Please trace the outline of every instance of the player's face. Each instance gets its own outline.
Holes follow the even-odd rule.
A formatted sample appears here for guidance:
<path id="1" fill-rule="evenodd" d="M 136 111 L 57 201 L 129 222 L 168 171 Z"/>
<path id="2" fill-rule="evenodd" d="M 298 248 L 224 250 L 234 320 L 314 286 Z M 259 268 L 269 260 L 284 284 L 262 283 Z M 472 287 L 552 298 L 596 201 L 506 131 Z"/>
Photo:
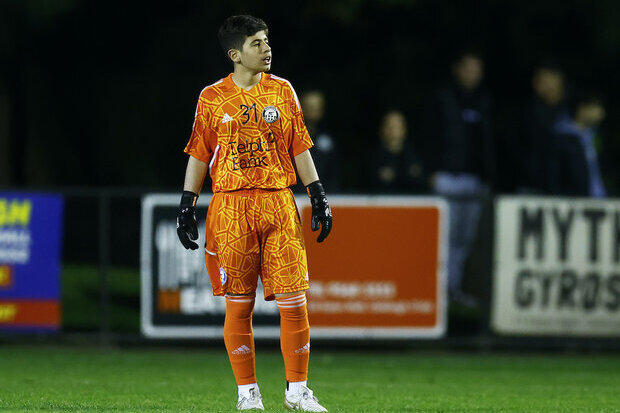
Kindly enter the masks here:
<path id="1" fill-rule="evenodd" d="M 249 69 L 258 72 L 265 72 L 271 69 L 272 54 L 267 35 L 264 31 L 260 31 L 255 34 L 247 37 L 243 47 L 243 49 L 239 55 L 240 59 L 240 64 Z"/>

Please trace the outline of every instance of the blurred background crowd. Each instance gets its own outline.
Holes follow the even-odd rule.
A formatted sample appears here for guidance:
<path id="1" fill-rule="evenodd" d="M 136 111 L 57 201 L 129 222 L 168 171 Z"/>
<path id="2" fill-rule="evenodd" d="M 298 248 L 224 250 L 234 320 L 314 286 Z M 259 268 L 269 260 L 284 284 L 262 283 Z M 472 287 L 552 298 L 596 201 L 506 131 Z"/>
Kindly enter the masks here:
<path id="1" fill-rule="evenodd" d="M 477 196 L 494 191 L 509 193 L 574 196 L 603 198 L 617 192 L 617 155 L 603 151 L 605 142 L 599 128 L 606 117 L 605 101 L 601 92 L 586 86 L 575 86 L 569 90 L 564 69 L 552 60 L 543 61 L 532 68 L 531 95 L 521 103 L 515 130 L 510 138 L 500 138 L 495 130 L 492 93 L 484 84 L 485 62 L 479 51 L 464 50 L 454 56 L 448 79 L 427 98 L 423 125 L 412 127 L 404 109 L 394 107 L 384 110 L 376 128 L 376 142 L 369 149 L 363 170 L 367 190 L 378 193 L 422 194 L 430 192 L 448 196 Z M 315 156 L 319 161 L 320 176 L 332 190 L 342 191 L 341 173 L 338 167 L 339 159 L 338 144 L 323 123 L 326 97 L 322 91 L 311 91 L 301 97 L 307 124 L 316 140 Z"/>
<path id="2" fill-rule="evenodd" d="M 216 43 L 216 29 L 225 17 L 241 10 L 264 18 L 269 25 L 274 58 L 273 72 L 292 81 L 304 101 L 305 116 L 315 141 L 320 172 L 330 192 L 444 193 L 482 191 L 603 196 L 616 195 L 620 180 L 614 157 L 620 152 L 619 87 L 617 80 L 620 6 L 614 0 L 528 2 L 392 0 L 388 1 L 282 2 L 260 5 L 247 1 L 223 2 L 183 1 L 172 7 L 167 2 L 5 1 L 0 3 L 0 184 L 7 186 L 125 186 L 176 189 L 181 185 L 185 159 L 182 150 L 190 132 L 198 92 L 232 70 Z M 449 174 L 466 174 L 468 178 L 454 183 Z"/>
<path id="3" fill-rule="evenodd" d="M 424 123 L 415 128 L 404 109 L 392 107 L 384 110 L 376 127 L 376 141 L 366 147 L 364 167 L 359 172 L 365 176 L 366 191 L 382 194 L 434 194 L 446 197 L 450 204 L 449 289 L 452 300 L 470 306 L 477 306 L 475 298 L 462 291 L 463 266 L 475 239 L 484 197 L 496 191 L 526 194 L 571 196 L 603 198 L 616 191 L 618 153 L 602 151 L 605 145 L 599 129 L 606 116 L 605 101 L 600 92 L 582 85 L 568 88 L 565 70 L 551 59 L 542 61 L 532 68 L 530 96 L 520 103 L 514 130 L 510 137 L 500 137 L 495 127 L 492 92 L 485 84 L 485 59 L 478 50 L 464 49 L 453 56 L 446 81 L 425 98 Z M 327 188 L 342 190 L 338 142 L 322 123 L 325 110 L 325 94 L 319 91 L 311 91 L 301 97 L 309 129 L 316 140 L 314 151 L 319 173 Z"/>

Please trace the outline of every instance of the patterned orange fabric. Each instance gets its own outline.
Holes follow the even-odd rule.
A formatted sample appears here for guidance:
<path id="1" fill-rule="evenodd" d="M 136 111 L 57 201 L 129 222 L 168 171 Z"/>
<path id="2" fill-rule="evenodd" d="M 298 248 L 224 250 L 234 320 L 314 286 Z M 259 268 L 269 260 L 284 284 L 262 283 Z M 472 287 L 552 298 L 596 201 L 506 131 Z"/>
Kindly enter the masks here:
<path id="1" fill-rule="evenodd" d="M 247 92 L 234 84 L 231 75 L 207 87 L 202 91 L 198 102 L 192 134 L 185 149 L 186 153 L 208 164 L 214 193 L 219 192 L 253 188 L 274 189 L 283 189 L 295 184 L 296 180 L 293 158 L 313 146 L 311 139 L 305 126 L 300 105 L 294 90 L 288 81 L 273 75 L 263 73 L 260 82 Z"/>
<path id="2" fill-rule="evenodd" d="M 300 220 L 292 192 L 288 188 L 281 190 L 267 190 L 257 189 L 215 193 L 211 201 L 207 216 L 206 252 L 205 257 L 214 295 L 237 294 L 253 294 L 256 289 L 259 273 L 263 284 L 265 300 L 274 300 L 274 294 L 302 291 L 308 289 L 307 258 Z"/>
<path id="3" fill-rule="evenodd" d="M 280 314 L 280 333 L 281 349 L 284 361 L 285 369 L 285 374 L 287 382 L 301 382 L 307 380 L 308 372 L 308 366 L 310 351 L 310 329 L 308 316 L 306 294 L 304 292 L 290 296 L 277 298 L 277 304 Z"/>
<path id="4" fill-rule="evenodd" d="M 226 302 L 226 315 L 224 325 L 224 339 L 229 358 L 236 381 L 238 385 L 252 384 L 257 382 L 255 364 L 255 346 L 252 325 L 252 317 L 255 297 L 227 297 Z"/>

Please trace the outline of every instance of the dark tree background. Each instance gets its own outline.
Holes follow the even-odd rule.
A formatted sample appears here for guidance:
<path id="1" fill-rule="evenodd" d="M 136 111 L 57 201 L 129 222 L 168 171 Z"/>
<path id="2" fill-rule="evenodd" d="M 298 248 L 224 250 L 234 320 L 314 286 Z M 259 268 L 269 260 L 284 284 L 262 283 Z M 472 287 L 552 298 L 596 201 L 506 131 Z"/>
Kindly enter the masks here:
<path id="1" fill-rule="evenodd" d="M 18 187 L 82 186 L 122 186 L 177 189 L 181 186 L 186 158 L 182 151 L 190 133 L 196 101 L 201 88 L 228 74 L 231 69 L 217 43 L 216 31 L 223 19 L 232 14 L 254 14 L 268 21 L 274 56 L 272 71 L 292 81 L 298 92 L 314 87 L 325 91 L 328 101 L 327 120 L 340 146 L 346 189 L 364 191 L 363 170 L 369 153 L 365 149 L 376 137 L 378 117 L 385 108 L 400 107 L 408 115 L 413 140 L 421 141 L 424 134 L 422 116 L 430 93 L 447 76 L 451 54 L 461 46 L 476 46 L 484 53 L 488 87 L 494 95 L 496 128 L 500 160 L 500 190 L 511 190 L 511 153 L 504 149 L 518 142 L 517 129 L 521 102 L 529 95 L 532 66 L 550 57 L 564 65 L 571 85 L 594 87 L 604 91 L 608 110 L 604 133 L 607 153 L 620 155 L 620 114 L 618 74 L 620 70 L 620 2 L 613 0 L 468 1 L 456 0 L 313 1 L 309 2 L 279 1 L 262 2 L 238 0 L 210 2 L 205 1 L 151 2 L 64 0 L 7 0 L 0 2 L 0 185 Z M 605 172 L 613 187 L 618 182 L 618 169 L 612 161 Z"/>

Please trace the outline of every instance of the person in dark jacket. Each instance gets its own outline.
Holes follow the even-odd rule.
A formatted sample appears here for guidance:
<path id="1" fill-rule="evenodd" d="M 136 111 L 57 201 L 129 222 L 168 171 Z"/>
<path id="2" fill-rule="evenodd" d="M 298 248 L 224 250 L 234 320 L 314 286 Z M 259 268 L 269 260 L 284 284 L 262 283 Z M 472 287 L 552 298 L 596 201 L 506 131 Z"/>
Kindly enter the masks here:
<path id="1" fill-rule="evenodd" d="M 374 192 L 385 193 L 399 193 L 404 194 L 423 193 L 428 191 L 428 178 L 421 159 L 415 150 L 407 135 L 408 133 L 406 118 L 400 111 L 390 110 L 384 114 L 381 121 L 379 133 L 380 141 L 371 154 L 368 167 L 370 184 Z"/>
<path id="2" fill-rule="evenodd" d="M 301 97 L 301 103 L 303 110 L 305 123 L 308 130 L 314 140 L 315 145 L 309 150 L 316 161 L 315 165 L 322 179 L 323 184 L 331 193 L 341 191 L 341 174 L 337 143 L 324 122 L 326 103 L 324 93 L 318 90 L 311 90 L 304 93 Z"/>
<path id="3" fill-rule="evenodd" d="M 599 154 L 597 150 L 600 140 L 596 133 L 598 127 L 605 117 L 605 110 L 602 100 L 598 94 L 590 92 L 576 96 L 570 107 L 570 113 L 559 118 L 555 125 L 554 149 L 549 161 L 550 167 L 549 184 L 552 194 L 557 195 L 590 197 L 601 198 L 606 197 L 606 191 L 600 169 Z"/>
<path id="4" fill-rule="evenodd" d="M 564 74 L 561 67 L 550 61 L 541 64 L 535 69 L 532 80 L 533 96 L 526 105 L 523 116 L 520 149 L 518 159 L 520 164 L 517 185 L 519 193 L 533 193 L 544 194 L 549 193 L 548 180 L 542 178 L 549 174 L 549 158 L 553 149 L 554 131 L 556 123 L 560 117 L 565 116 L 568 110 L 565 97 L 565 83 Z"/>
<path id="5" fill-rule="evenodd" d="M 431 165 L 433 189 L 436 194 L 448 197 L 450 209 L 450 218 L 448 274 L 448 286 L 451 299 L 472 306 L 476 304 L 474 298 L 464 293 L 462 289 L 463 268 L 471 246 L 476 236 L 481 206 L 481 197 L 493 181 L 495 156 L 491 124 L 491 98 L 482 85 L 484 70 L 484 63 L 480 55 L 472 51 L 465 51 L 458 55 L 452 66 L 452 80 L 437 92 L 429 117 L 428 154 Z"/>

